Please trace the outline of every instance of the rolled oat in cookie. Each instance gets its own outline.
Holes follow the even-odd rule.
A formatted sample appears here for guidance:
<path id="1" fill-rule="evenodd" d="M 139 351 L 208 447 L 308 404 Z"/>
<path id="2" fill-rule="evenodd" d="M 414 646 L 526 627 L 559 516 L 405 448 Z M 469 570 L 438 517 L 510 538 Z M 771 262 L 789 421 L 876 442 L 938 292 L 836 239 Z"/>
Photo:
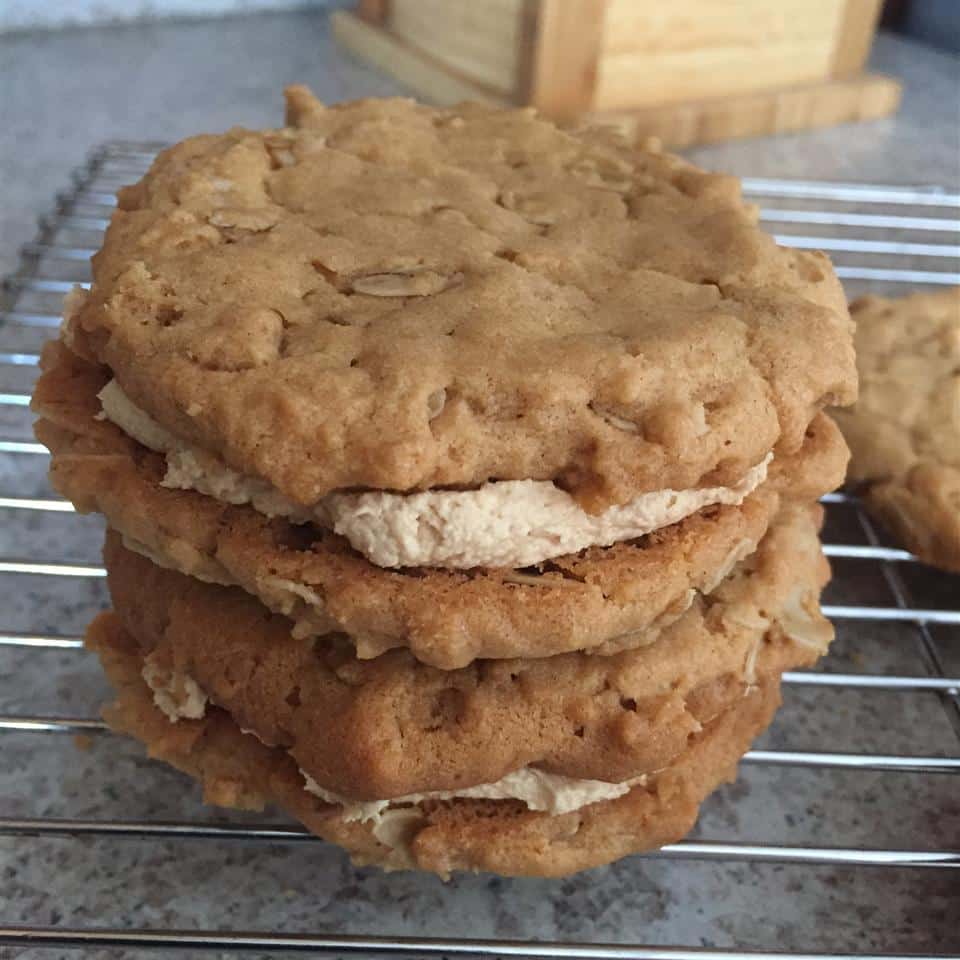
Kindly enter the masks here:
<path id="1" fill-rule="evenodd" d="M 142 650 L 113 614 L 103 614 L 89 626 L 86 644 L 98 653 L 117 696 L 104 713 L 111 727 L 141 740 L 151 757 L 167 762 L 200 781 L 206 803 L 255 811 L 276 802 L 315 834 L 346 849 L 355 865 L 375 864 L 387 870 L 420 869 L 448 877 L 453 871 L 488 871 L 505 875 L 561 876 L 680 840 L 691 829 L 703 798 L 720 783 L 734 779 L 737 761 L 768 724 L 779 701 L 779 685 L 775 677 L 763 681 L 691 737 L 674 761 L 614 799 L 596 801 L 559 815 L 532 809 L 518 800 L 456 799 L 395 807 L 378 822 L 350 816 L 341 804 L 327 801 L 308 790 L 306 781 L 286 749 L 268 746 L 243 731 L 225 711 L 213 707 L 204 717 L 171 724 L 154 703 L 142 676 Z"/>
<path id="2" fill-rule="evenodd" d="M 307 511 L 332 494 L 477 490 L 492 481 L 543 481 L 593 516 L 649 493 L 737 487 L 768 456 L 794 455 L 818 409 L 853 400 L 855 383 L 850 321 L 838 282 L 825 256 L 781 248 L 761 230 L 735 179 L 706 173 L 671 155 L 634 149 L 607 130 L 562 131 L 528 109 L 500 110 L 472 104 L 441 110 L 401 99 L 367 100 L 325 108 L 301 88 L 292 88 L 286 128 L 194 137 L 162 153 L 141 182 L 124 190 L 94 267 L 92 289 L 70 302 L 64 335 L 73 350 L 107 367 L 123 395 L 194 457 L 206 457 Z"/>
<path id="3" fill-rule="evenodd" d="M 772 454 L 753 467 L 736 484 L 682 491 L 664 490 L 642 494 L 622 506 L 612 506 L 598 514 L 589 514 L 565 491 L 548 481 L 498 481 L 470 490 L 449 490 L 404 494 L 383 491 L 328 494 L 309 509 L 295 503 L 264 482 L 243 476 L 212 456 L 182 445 L 125 396 L 113 379 L 98 394 L 104 416 L 141 444 L 166 456 L 163 487 L 194 490 L 232 504 L 249 504 L 269 517 L 281 516 L 302 523 L 314 523 L 346 538 L 354 549 L 381 568 L 430 567 L 469 569 L 480 567 L 520 568 L 592 547 L 602 547 L 638 538 L 681 521 L 707 505 L 739 504 L 765 480 Z"/>
<path id="4" fill-rule="evenodd" d="M 849 479 L 863 491 L 866 504 L 907 547 L 928 563 L 960 573 L 960 286 L 934 293 L 917 294 L 898 300 L 867 296 L 851 304 L 851 312 L 857 323 L 856 341 L 861 394 L 855 406 L 835 413 L 852 451 Z"/>
<path id="5" fill-rule="evenodd" d="M 349 636 L 360 658 L 370 658 L 396 647 L 408 647 L 420 660 L 448 670 L 468 665 L 475 658 L 542 657 L 583 648 L 607 654 L 649 643 L 692 604 L 697 594 L 709 594 L 736 562 L 755 550 L 782 499 L 811 500 L 837 486 L 843 479 L 847 450 L 833 423 L 822 413 L 809 425 L 800 452 L 773 460 L 767 481 L 739 505 L 709 506 L 678 523 L 638 539 L 603 548 L 592 548 L 522 570 L 489 568 L 465 571 L 436 569 L 386 570 L 372 564 L 334 533 L 278 517 L 271 520 L 248 505 L 232 506 L 200 493 L 161 486 L 166 468 L 161 456 L 135 442 L 112 423 L 101 418 L 98 396 L 110 376 L 100 367 L 78 357 L 58 342 L 45 348 L 33 406 L 41 416 L 36 433 L 52 451 L 51 483 L 81 511 L 100 510 L 130 548 L 164 566 L 209 582 L 241 586 L 273 610 L 291 618 L 300 637 L 339 631 Z"/>
<path id="6" fill-rule="evenodd" d="M 708 598 L 698 600 L 652 644 L 604 658 L 575 652 L 542 659 L 478 660 L 459 670 L 437 670 L 398 650 L 367 661 L 358 660 L 345 637 L 334 635 L 310 639 L 294 636 L 288 619 L 268 615 L 261 605 L 238 589 L 214 586 L 165 570 L 124 549 L 115 533 L 108 536 L 105 558 L 115 610 L 150 662 L 159 659 L 266 744 L 286 748 L 319 794 L 361 804 L 483 786 L 490 797 L 505 776 L 528 768 L 582 783 L 572 785 L 578 792 L 597 790 L 592 781 L 621 784 L 666 766 L 701 728 L 756 686 L 787 669 L 814 663 L 825 651 L 833 632 L 819 612 L 817 596 L 829 573 L 817 537 L 819 507 L 786 506 L 754 554 L 740 562 Z"/>

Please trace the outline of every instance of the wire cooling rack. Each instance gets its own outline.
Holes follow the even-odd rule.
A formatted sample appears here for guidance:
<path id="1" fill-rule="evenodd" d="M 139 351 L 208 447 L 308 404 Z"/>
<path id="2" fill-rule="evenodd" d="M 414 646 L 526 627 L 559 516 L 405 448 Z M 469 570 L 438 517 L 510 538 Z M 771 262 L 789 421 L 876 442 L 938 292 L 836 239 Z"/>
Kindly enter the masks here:
<path id="1" fill-rule="evenodd" d="M 352 870 L 340 854 L 279 818 L 245 821 L 203 808 L 180 776 L 141 759 L 135 747 L 105 730 L 95 714 L 106 690 L 79 636 L 84 621 L 106 600 L 98 557 L 100 520 L 78 517 L 45 486 L 46 451 L 31 438 L 27 405 L 42 340 L 56 332 L 61 295 L 89 278 L 88 258 L 98 246 L 119 186 L 142 175 L 160 144 L 112 142 L 94 152 L 24 250 L 20 270 L 6 281 L 0 321 L 0 643 L 2 791 L 0 795 L 0 944 L 19 956 L 57 949 L 218 951 L 305 952 L 327 956 L 508 956 L 606 958 L 727 958 L 759 945 L 772 957 L 814 946 L 818 956 L 895 956 L 891 948 L 945 957 L 960 944 L 960 580 L 921 567 L 909 553 L 888 545 L 852 496 L 827 495 L 826 549 L 836 572 L 824 607 L 839 629 L 835 651 L 818 670 L 785 675 L 785 706 L 762 746 L 746 755 L 739 783 L 707 801 L 698 831 L 686 842 L 566 881 L 513 881 L 473 877 L 444 886 L 430 878 Z M 937 188 L 747 179 L 744 191 L 761 205 L 763 223 L 787 244 L 829 250 L 851 296 L 868 290 L 890 294 L 960 282 L 960 196 Z M 188 889 L 168 874 L 174 866 L 191 875 Z M 424 904 L 430 921 L 416 918 L 416 903 Z M 78 735 L 81 752 L 63 734 Z"/>

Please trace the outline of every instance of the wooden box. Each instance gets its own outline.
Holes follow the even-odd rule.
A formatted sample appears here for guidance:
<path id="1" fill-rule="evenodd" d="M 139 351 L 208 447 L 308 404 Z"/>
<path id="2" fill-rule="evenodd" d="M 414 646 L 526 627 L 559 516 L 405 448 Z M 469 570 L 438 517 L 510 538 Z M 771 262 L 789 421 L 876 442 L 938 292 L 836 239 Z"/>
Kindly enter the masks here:
<path id="1" fill-rule="evenodd" d="M 882 0 L 628 0 L 361 0 L 355 14 L 343 11 L 333 14 L 335 33 L 348 48 L 386 69 L 426 98 L 442 104 L 471 99 L 507 104 L 531 104 L 555 119 L 568 122 L 587 116 L 616 121 L 639 135 L 656 135 L 673 145 L 798 129 L 881 116 L 894 110 L 899 102 L 899 85 L 889 78 L 863 74 Z"/>

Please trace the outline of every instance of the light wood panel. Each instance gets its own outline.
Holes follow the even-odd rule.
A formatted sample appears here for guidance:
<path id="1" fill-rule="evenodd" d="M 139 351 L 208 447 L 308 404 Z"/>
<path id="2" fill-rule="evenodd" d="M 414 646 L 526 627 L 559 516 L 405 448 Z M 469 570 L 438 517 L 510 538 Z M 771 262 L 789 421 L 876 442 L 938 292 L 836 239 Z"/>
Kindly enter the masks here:
<path id="1" fill-rule="evenodd" d="M 387 24 L 390 31 L 398 38 L 465 77 L 476 81 L 506 95 L 512 94 L 517 86 L 522 8 L 526 0 L 484 0 L 480 3 L 469 0 L 392 0 Z"/>
<path id="2" fill-rule="evenodd" d="M 347 11 L 334 11 L 331 15 L 331 23 L 335 37 L 345 47 L 355 54 L 374 63 L 430 102 L 445 105 L 471 100 L 502 105 L 509 101 L 487 90 L 474 82 L 453 72 L 445 65 L 400 40 L 387 31 L 371 25 Z"/>
<path id="3" fill-rule="evenodd" d="M 670 5 L 636 0 L 442 0 L 373 0 L 364 5 L 368 15 L 384 11 L 388 20 L 380 26 L 340 10 L 332 15 L 335 34 L 347 48 L 380 66 L 429 101 L 446 105 L 470 99 L 497 104 L 530 103 L 559 121 L 575 121 L 585 116 L 617 123 L 641 137 L 653 135 L 674 146 L 793 131 L 879 117 L 895 111 L 900 99 L 900 84 L 886 77 L 856 75 L 857 66 L 866 57 L 880 0 L 673 0 Z"/>
<path id="4" fill-rule="evenodd" d="M 833 54 L 832 75 L 836 77 L 850 77 L 860 72 L 867 60 L 876 28 L 881 12 L 883 0 L 846 0 L 844 11 Z"/>
<path id="5" fill-rule="evenodd" d="M 594 90 L 597 82 L 598 62 L 601 55 L 607 0 L 540 0 L 537 16 L 536 43 L 528 102 L 555 119 L 571 121 L 595 104 Z"/>
<path id="6" fill-rule="evenodd" d="M 744 137 L 771 135 L 878 118 L 894 112 L 899 104 L 901 92 L 900 84 L 891 78 L 878 75 L 867 75 L 853 79 L 829 81 L 787 89 L 623 112 L 594 113 L 589 117 L 593 122 L 616 124 L 639 140 L 649 136 L 656 136 L 666 145 L 674 148 Z"/>
<path id="7" fill-rule="evenodd" d="M 607 11 L 594 104 L 595 109 L 616 109 L 695 100 L 723 93 L 736 95 L 758 90 L 787 87 L 830 76 L 837 36 L 846 0 L 672 0 L 668 3 L 649 3 L 636 0 L 611 0 Z"/>

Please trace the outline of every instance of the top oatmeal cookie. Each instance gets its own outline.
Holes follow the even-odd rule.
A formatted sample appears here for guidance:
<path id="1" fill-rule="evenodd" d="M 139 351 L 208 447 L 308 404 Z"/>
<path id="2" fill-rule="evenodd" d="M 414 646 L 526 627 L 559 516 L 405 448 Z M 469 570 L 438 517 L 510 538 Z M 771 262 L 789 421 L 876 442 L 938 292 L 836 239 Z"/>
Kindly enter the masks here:
<path id="1" fill-rule="evenodd" d="M 175 436 L 306 505 L 338 489 L 420 490 L 519 479 L 553 480 L 593 512 L 653 490 L 734 484 L 770 451 L 795 453 L 817 409 L 853 402 L 856 380 L 850 322 L 839 284 L 824 255 L 779 248 L 757 223 L 734 178 L 708 174 L 671 155 L 636 151 L 607 129 L 561 130 L 529 109 L 499 110 L 471 104 L 440 110 L 403 99 L 365 100 L 327 108 L 301 86 L 287 90 L 287 127 L 263 132 L 243 130 L 192 138 L 162 153 L 141 182 L 123 190 L 101 252 L 94 257 L 92 290 L 68 303 L 65 336 L 75 351 L 108 366 L 126 395 Z"/>

